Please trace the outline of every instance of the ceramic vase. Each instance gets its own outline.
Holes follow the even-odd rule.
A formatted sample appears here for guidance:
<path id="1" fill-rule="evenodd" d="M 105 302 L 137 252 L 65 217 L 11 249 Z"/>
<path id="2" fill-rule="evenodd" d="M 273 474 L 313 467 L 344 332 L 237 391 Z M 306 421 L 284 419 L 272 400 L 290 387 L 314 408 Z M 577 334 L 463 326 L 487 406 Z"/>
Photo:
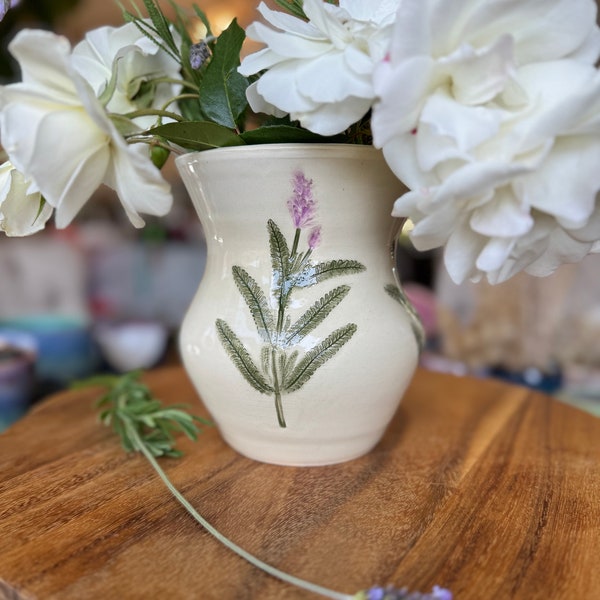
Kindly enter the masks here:
<path id="1" fill-rule="evenodd" d="M 225 440 L 241 454 L 259 461 L 283 465 L 312 466 L 342 462 L 364 455 L 377 444 L 394 414 L 417 366 L 419 325 L 395 277 L 393 245 L 399 226 L 390 216 L 393 202 L 404 190 L 388 168 L 380 152 L 369 146 L 329 144 L 289 144 L 223 148 L 179 156 L 177 166 L 201 221 L 207 241 L 207 270 L 180 329 L 180 350 L 184 366 Z"/>

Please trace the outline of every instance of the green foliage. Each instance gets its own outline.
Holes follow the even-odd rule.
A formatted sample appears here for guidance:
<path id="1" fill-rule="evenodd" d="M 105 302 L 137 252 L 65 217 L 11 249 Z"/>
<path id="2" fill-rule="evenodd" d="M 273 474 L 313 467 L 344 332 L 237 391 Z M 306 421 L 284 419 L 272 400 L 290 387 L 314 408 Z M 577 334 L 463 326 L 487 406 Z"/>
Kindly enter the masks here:
<path id="1" fill-rule="evenodd" d="M 290 122 L 289 117 L 277 118 L 254 115 L 251 127 L 247 127 L 247 117 L 252 114 L 245 93 L 253 78 L 246 78 L 238 72 L 241 51 L 245 38 L 245 32 L 235 20 L 217 37 L 213 36 L 210 24 L 204 12 L 194 4 L 190 12 L 178 6 L 174 0 L 168 0 L 176 14 L 172 21 L 164 15 L 158 0 L 142 0 L 148 19 L 136 5 L 134 0 L 129 0 L 132 8 L 128 10 L 120 3 L 124 20 L 135 24 L 139 30 L 180 64 L 182 91 L 176 99 L 179 115 L 166 112 L 166 108 L 152 108 L 148 103 L 143 114 L 153 114 L 159 118 L 166 117 L 180 122 L 164 124 L 141 133 L 137 131 L 121 131 L 130 141 L 154 144 L 154 137 L 160 137 L 162 145 L 171 145 L 173 150 L 200 151 L 227 146 L 282 143 L 344 143 L 355 141 L 356 133 L 349 130 L 346 134 L 328 137 L 318 135 L 301 128 L 297 122 Z M 139 110 L 126 117 L 141 116 L 145 97 L 149 102 L 154 96 L 156 82 L 148 81 L 132 92 Z M 192 40 L 188 27 L 191 13 L 202 21 L 208 31 L 205 40 Z M 206 45 L 207 58 L 196 68 L 192 68 L 190 61 L 190 49 L 198 43 Z M 279 0 L 278 4 L 292 14 L 305 19 L 301 0 Z M 101 99 L 106 105 L 112 96 L 117 81 L 115 72 Z"/>
<path id="2" fill-rule="evenodd" d="M 300 18 L 304 20 L 308 20 L 306 16 L 303 9 L 303 0 L 274 0 L 277 5 L 281 7 L 295 16 Z"/>
<path id="3" fill-rule="evenodd" d="M 179 457 L 181 453 L 174 449 L 174 432 L 182 431 L 192 439 L 196 440 L 198 431 L 197 423 L 207 424 L 206 420 L 191 416 L 175 405 L 164 409 L 160 402 L 153 397 L 149 389 L 139 381 L 140 373 L 134 372 L 119 376 L 100 376 L 76 383 L 74 387 L 102 387 L 107 389 L 98 402 L 98 406 L 102 409 L 100 416 L 103 423 L 112 427 L 120 438 L 125 451 L 140 451 L 177 502 L 185 509 L 190 516 L 221 544 L 258 569 L 282 581 L 321 596 L 336 600 L 352 600 L 349 596 L 304 580 L 280 570 L 261 560 L 239 546 L 224 535 L 202 516 L 173 484 L 156 459 L 161 456 Z"/>
<path id="4" fill-rule="evenodd" d="M 350 285 L 342 285 L 329 292 L 309 308 L 293 325 L 288 331 L 285 341 L 285 346 L 297 344 L 307 335 L 313 331 L 347 295 L 350 290 Z"/>
<path id="5" fill-rule="evenodd" d="M 289 376 L 288 380 L 285 385 L 285 391 L 290 392 L 298 390 L 310 379 L 317 369 L 329 360 L 347 343 L 357 330 L 357 326 L 352 323 L 336 330 L 324 340 L 308 352 L 306 354 Z"/>
<path id="6" fill-rule="evenodd" d="M 274 287 L 279 289 L 283 286 L 288 274 L 290 263 L 290 251 L 286 240 L 278 226 L 273 220 L 269 219 L 267 226 L 269 237 L 270 252 L 274 282 Z"/>
<path id="7" fill-rule="evenodd" d="M 237 336 L 224 320 L 218 319 L 216 322 L 217 333 L 222 344 L 228 354 L 240 372 L 251 386 L 258 391 L 264 394 L 270 394 L 274 392 L 273 388 L 263 376 L 250 355 Z"/>
<path id="8" fill-rule="evenodd" d="M 217 319 L 216 326 L 220 341 L 229 356 L 242 375 L 252 387 L 262 393 L 274 396 L 278 422 L 281 427 L 286 427 L 282 402 L 282 394 L 296 391 L 306 384 L 319 368 L 336 355 L 339 350 L 351 339 L 357 329 L 356 324 L 350 323 L 338 329 L 302 356 L 296 346 L 320 325 L 351 291 L 347 284 L 336 287 L 322 296 L 293 323 L 287 311 L 294 290 L 313 285 L 337 276 L 352 275 L 365 270 L 365 266 L 355 260 L 335 260 L 315 263 L 311 259 L 311 248 L 303 253 L 297 248 L 301 233 L 301 229 L 296 229 L 292 249 L 277 224 L 269 218 L 267 225 L 272 271 L 271 290 L 277 309 L 271 309 L 266 295 L 251 275 L 240 266 L 233 266 L 232 271 L 233 278 L 250 312 L 263 345 L 260 354 L 260 367 L 255 363 L 250 353 L 227 323 L 221 319 Z"/>
<path id="9" fill-rule="evenodd" d="M 159 47 L 176 60 L 180 60 L 180 50 L 177 46 L 170 28 L 170 22 L 164 15 L 158 3 L 154 0 L 143 0 L 150 22 L 145 20 L 139 9 L 132 0 L 131 4 L 136 13 L 134 13 L 128 10 L 117 0 L 121 8 L 124 21 L 134 23 L 141 33 L 156 43 Z"/>
<path id="10" fill-rule="evenodd" d="M 258 128 L 240 133 L 240 136 L 245 143 L 250 145 L 254 144 L 275 143 L 335 143 L 344 141 L 344 137 L 340 136 L 324 137 L 301 128 L 290 124 L 288 125 L 281 124 L 275 125 L 264 124 Z"/>
<path id="11" fill-rule="evenodd" d="M 230 25 L 219 37 L 214 47 L 212 59 L 209 63 L 203 75 L 199 99 L 202 112 L 207 119 L 231 129 L 237 129 L 237 121 L 247 108 L 247 102 L 245 92 L 249 84 L 248 79 L 238 73 L 237 69 L 240 63 L 239 57 L 245 37 L 245 33 L 235 19 Z"/>
<path id="12" fill-rule="evenodd" d="M 249 308 L 261 339 L 270 344 L 273 330 L 275 325 L 273 318 L 266 296 L 253 278 L 242 268 L 235 265 L 232 269 L 233 278 L 246 303 Z"/>
<path id="13" fill-rule="evenodd" d="M 360 262 L 353 260 L 332 260 L 318 263 L 314 267 L 314 269 L 309 272 L 306 277 L 298 281 L 298 287 L 304 287 L 322 282 L 337 276 L 357 274 L 365 270 L 365 267 Z"/>
<path id="14" fill-rule="evenodd" d="M 100 418 L 105 425 L 110 426 L 120 438 L 122 445 L 127 452 L 145 450 L 155 457 L 163 456 L 176 457 L 182 453 L 175 449 L 175 434 L 181 432 L 196 441 L 200 425 L 208 425 L 209 421 L 185 412 L 180 405 L 164 407 L 147 386 L 139 381 L 140 372 L 132 372 L 124 375 L 106 375 L 94 377 L 75 383 L 74 388 L 103 386 L 106 390 L 96 405 L 101 409 Z"/>
<path id="15" fill-rule="evenodd" d="M 207 121 L 197 121 L 193 122 L 183 121 L 185 122 L 169 123 L 152 128 L 148 133 L 168 140 L 177 145 L 192 150 L 205 150 L 220 147 L 233 146 L 243 144 L 242 139 L 229 129 L 221 125 Z"/>

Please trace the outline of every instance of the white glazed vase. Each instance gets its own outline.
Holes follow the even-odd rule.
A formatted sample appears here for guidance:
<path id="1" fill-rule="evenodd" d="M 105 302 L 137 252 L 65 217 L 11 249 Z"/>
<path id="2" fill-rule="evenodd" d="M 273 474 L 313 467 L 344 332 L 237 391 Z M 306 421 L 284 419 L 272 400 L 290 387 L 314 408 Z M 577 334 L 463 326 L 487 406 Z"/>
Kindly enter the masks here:
<path id="1" fill-rule="evenodd" d="M 225 148 L 181 155 L 176 164 L 202 223 L 207 241 L 207 269 L 180 329 L 180 351 L 185 368 L 225 440 L 243 455 L 263 462 L 297 466 L 325 465 L 345 461 L 365 454 L 378 443 L 395 412 L 416 368 L 418 353 L 418 325 L 395 279 L 391 245 L 399 226 L 390 216 L 392 203 L 404 189 L 389 170 L 380 152 L 369 146 L 328 144 L 284 144 Z"/>

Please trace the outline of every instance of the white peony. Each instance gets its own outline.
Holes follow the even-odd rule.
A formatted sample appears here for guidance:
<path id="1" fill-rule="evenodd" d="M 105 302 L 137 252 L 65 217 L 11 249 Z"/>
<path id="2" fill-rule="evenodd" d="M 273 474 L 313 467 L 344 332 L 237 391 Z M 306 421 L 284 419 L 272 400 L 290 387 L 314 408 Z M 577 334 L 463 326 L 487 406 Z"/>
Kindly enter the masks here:
<path id="1" fill-rule="evenodd" d="M 157 82 L 156 80 L 166 78 L 180 80 L 180 65 L 170 54 L 162 50 L 151 40 L 140 32 L 134 23 L 128 23 L 120 27 L 104 26 L 88 32 L 83 40 L 74 47 L 72 55 L 72 65 L 79 74 L 90 83 L 95 93 L 99 98 L 109 90 L 106 106 L 107 111 L 121 115 L 145 108 L 154 108 L 176 110 L 176 106 L 170 105 L 170 100 L 178 94 L 181 86 L 168 82 Z M 149 116 L 136 118 L 136 123 L 146 129 L 154 124 L 156 117 Z"/>
<path id="2" fill-rule="evenodd" d="M 151 162 L 147 147 L 143 144 L 128 145 L 109 118 L 89 84 L 70 65 L 70 45 L 66 39 L 49 32 L 25 30 L 17 35 L 8 48 L 21 65 L 23 82 L 0 87 L 0 129 L 3 145 L 13 165 L 34 183 L 33 189 L 40 191 L 49 205 L 55 208 L 56 223 L 59 228 L 67 226 L 96 189 L 103 184 L 115 189 L 131 222 L 140 228 L 144 223 L 139 213 L 163 216 L 170 208 L 172 200 L 169 186 Z"/>
<path id="3" fill-rule="evenodd" d="M 600 186 L 600 74 L 594 65 L 600 53 L 600 33 L 595 23 L 596 3 L 592 0 L 491 0 L 484 2 L 441 0 L 404 0 L 398 13 L 390 54 L 375 72 L 375 88 L 379 97 L 373 111 L 372 125 L 375 145 L 382 148 L 388 164 L 411 190 L 395 203 L 394 216 L 409 216 L 415 223 L 411 238 L 419 251 L 445 246 L 444 260 L 450 276 L 457 283 L 469 278 L 477 282 L 484 274 L 492 284 L 505 280 L 521 270 L 537 275 L 548 275 L 563 262 L 575 262 L 598 247 L 594 241 L 600 239 L 600 208 L 596 199 Z"/>
<path id="4" fill-rule="evenodd" d="M 32 234 L 43 229 L 52 212 L 52 207 L 42 202 L 41 194 L 37 192 L 27 192 L 31 185 L 20 172 L 16 170 L 10 162 L 6 162 L 0 166 L 0 228 L 7 236 L 23 236 Z"/>
<path id="5" fill-rule="evenodd" d="M 383 59 L 388 49 L 395 13 L 400 0 L 340 0 L 339 7 L 320 0 L 305 0 L 303 6 L 308 22 L 284 13 L 271 10 L 262 2 L 258 10 L 273 27 L 257 22 L 247 29 L 248 37 L 266 44 L 266 48 L 245 58 L 238 70 L 246 77 L 266 70 L 259 79 L 248 88 L 247 96 L 253 111 L 282 116 L 288 113 L 293 120 L 299 120 L 303 127 L 323 135 L 333 135 L 341 132 L 360 120 L 371 108 L 374 97 L 372 74 L 376 64 Z"/>

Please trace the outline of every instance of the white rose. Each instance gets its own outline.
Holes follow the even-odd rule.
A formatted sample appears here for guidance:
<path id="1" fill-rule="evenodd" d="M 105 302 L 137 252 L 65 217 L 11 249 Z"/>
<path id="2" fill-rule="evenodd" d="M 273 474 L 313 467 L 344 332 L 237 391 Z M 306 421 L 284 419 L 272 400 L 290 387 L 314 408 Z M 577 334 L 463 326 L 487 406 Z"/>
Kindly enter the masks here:
<path id="1" fill-rule="evenodd" d="M 169 186 L 151 162 L 146 145 L 128 145 L 109 118 L 89 85 L 70 65 L 70 46 L 66 39 L 46 31 L 24 30 L 17 35 L 9 47 L 21 66 L 23 82 L 0 87 L 0 130 L 4 148 L 15 167 L 29 178 L 56 212 L 56 225 L 61 228 L 67 226 L 96 189 L 103 183 L 115 190 L 131 222 L 140 228 L 144 223 L 138 212 L 162 216 L 170 209 L 172 199 Z"/>
<path id="2" fill-rule="evenodd" d="M 449 1 L 425 2 L 407 1 L 401 7 L 389 57 L 375 72 L 375 86 L 380 98 L 373 111 L 374 144 L 382 148 L 389 165 L 411 190 L 395 203 L 394 216 L 408 216 L 416 223 L 411 236 L 418 250 L 445 247 L 444 262 L 454 282 L 479 279 L 485 274 L 492 283 L 503 281 L 523 269 L 535 275 L 547 275 L 563 262 L 574 262 L 595 249 L 600 235 L 596 196 L 600 187 L 600 76 L 594 65 L 600 51 L 594 0 L 481 2 L 468 14 Z"/>
<path id="3" fill-rule="evenodd" d="M 43 229 L 52 212 L 52 207 L 43 202 L 39 192 L 28 192 L 31 185 L 20 172 L 16 170 L 10 162 L 6 162 L 0 166 L 0 228 L 7 236 L 23 236 L 32 234 Z"/>
<path id="4" fill-rule="evenodd" d="M 248 37 L 267 44 L 266 48 L 245 58 L 238 71 L 247 76 L 266 70 L 258 81 L 250 85 L 246 94 L 253 111 L 278 115 L 289 114 L 292 120 L 299 120 L 303 127 L 323 135 L 333 135 L 341 132 L 361 119 L 371 107 L 374 97 L 372 75 L 375 65 L 382 60 L 388 49 L 395 12 L 400 0 L 340 0 L 339 7 L 320 0 L 305 0 L 303 6 L 308 22 L 287 14 L 270 10 L 263 2 L 258 10 L 273 27 L 257 22 L 247 29 Z"/>
<path id="5" fill-rule="evenodd" d="M 74 47 L 72 55 L 72 65 L 81 76 L 89 82 L 99 98 L 110 86 L 115 85 L 105 106 L 110 112 L 123 115 L 144 108 L 168 108 L 175 111 L 177 106 L 169 105 L 169 101 L 177 95 L 180 89 L 180 85 L 164 82 L 154 83 L 154 80 L 167 78 L 180 80 L 180 64 L 166 52 L 162 50 L 151 40 L 140 32 L 134 23 L 128 23 L 118 28 L 106 26 L 95 29 L 87 33 L 84 40 Z M 135 122 L 142 127 L 150 127 L 156 119 L 155 117 L 139 117 Z"/>

